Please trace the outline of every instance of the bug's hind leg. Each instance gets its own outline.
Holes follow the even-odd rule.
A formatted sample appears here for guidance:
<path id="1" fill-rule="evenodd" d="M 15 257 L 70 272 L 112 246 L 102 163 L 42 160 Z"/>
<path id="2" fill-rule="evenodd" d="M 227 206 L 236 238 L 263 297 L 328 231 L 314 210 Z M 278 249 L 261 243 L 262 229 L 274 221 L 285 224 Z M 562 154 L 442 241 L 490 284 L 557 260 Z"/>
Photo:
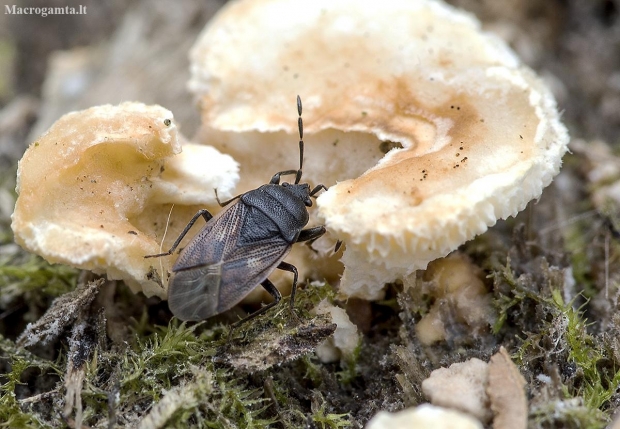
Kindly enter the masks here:
<path id="1" fill-rule="evenodd" d="M 280 292 L 273 284 L 269 279 L 265 279 L 261 284 L 266 291 L 274 298 L 274 301 L 266 305 L 243 319 L 233 323 L 230 326 L 231 330 L 251 320 L 264 313 L 279 303 L 282 297 Z"/>
<path id="2" fill-rule="evenodd" d="M 173 244 L 169 251 L 160 254 L 148 255 L 144 256 L 144 258 L 150 258 L 166 256 L 171 255 L 194 224 L 198 218 L 202 216 L 206 222 L 210 221 L 213 217 L 211 213 L 207 209 L 202 209 L 197 212 L 189 222 L 185 228 L 181 233 Z"/>

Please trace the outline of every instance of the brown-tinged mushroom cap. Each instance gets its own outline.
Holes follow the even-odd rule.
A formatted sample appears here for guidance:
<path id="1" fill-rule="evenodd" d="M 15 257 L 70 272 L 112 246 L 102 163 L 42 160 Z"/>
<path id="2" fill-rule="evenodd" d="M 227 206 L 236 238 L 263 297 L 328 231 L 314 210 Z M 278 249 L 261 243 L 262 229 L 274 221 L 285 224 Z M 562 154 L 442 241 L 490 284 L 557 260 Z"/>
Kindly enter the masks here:
<path id="1" fill-rule="evenodd" d="M 144 259 L 145 255 L 166 251 L 179 232 L 198 209 L 214 202 L 213 188 L 217 187 L 222 195 L 230 196 L 237 180 L 237 166 L 229 156 L 222 155 L 213 149 L 189 144 L 182 147 L 171 112 L 159 106 L 149 106 L 138 103 L 124 103 L 118 106 L 105 105 L 67 114 L 61 118 L 42 136 L 30 146 L 19 163 L 17 182 L 18 197 L 11 223 L 16 241 L 25 248 L 42 256 L 49 261 L 62 263 L 107 274 L 109 278 L 126 280 L 135 290 L 142 290 L 148 295 L 165 296 L 167 277 L 163 275 L 170 266 L 171 259 Z M 165 242 L 161 243 L 170 213 L 170 226 Z M 195 163 L 201 164 L 202 169 L 197 169 Z"/>
<path id="2" fill-rule="evenodd" d="M 303 98 L 306 150 L 304 181 L 331 186 L 318 200 L 319 213 L 330 232 L 346 243 L 341 291 L 348 296 L 378 298 L 384 283 L 398 279 L 446 254 L 503 218 L 517 214 L 532 198 L 537 198 L 559 170 L 569 137 L 560 122 L 553 96 L 532 71 L 523 65 L 502 41 L 481 31 L 479 23 L 471 16 L 435 0 L 357 0 L 300 2 L 292 0 L 237 0 L 229 3 L 204 31 L 192 51 L 192 89 L 200 98 L 207 139 L 214 139 L 241 164 L 241 189 L 254 187 L 278 169 L 295 168 L 294 138 L 297 129 L 290 108 L 297 93 Z"/>

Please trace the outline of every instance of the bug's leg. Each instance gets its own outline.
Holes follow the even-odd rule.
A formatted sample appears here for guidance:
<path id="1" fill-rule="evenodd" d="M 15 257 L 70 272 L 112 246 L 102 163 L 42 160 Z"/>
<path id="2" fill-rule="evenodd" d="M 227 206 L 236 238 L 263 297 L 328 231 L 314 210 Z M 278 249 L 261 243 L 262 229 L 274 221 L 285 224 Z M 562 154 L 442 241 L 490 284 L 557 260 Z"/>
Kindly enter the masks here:
<path id="1" fill-rule="evenodd" d="M 325 226 L 318 226 L 301 231 L 297 240 L 297 242 L 305 242 L 306 246 L 308 246 L 313 252 L 317 253 L 317 251 L 312 248 L 312 244 L 326 232 Z"/>
<path id="2" fill-rule="evenodd" d="M 218 189 L 214 189 L 217 201 L 220 206 L 220 207 L 224 207 L 232 202 L 237 199 L 241 197 L 241 194 L 234 197 L 224 202 L 221 202 L 218 195 L 217 190 Z"/>
<path id="3" fill-rule="evenodd" d="M 266 305 L 243 319 L 233 323 L 230 326 L 231 330 L 243 324 L 248 321 L 253 319 L 267 311 L 279 303 L 282 297 L 280 292 L 273 284 L 269 279 L 265 279 L 261 284 L 266 291 L 274 298 L 274 301 Z"/>
<path id="4" fill-rule="evenodd" d="M 213 218 L 213 217 L 209 211 L 205 209 L 202 209 L 197 212 L 189 222 L 185 228 L 181 233 L 168 252 L 163 253 L 159 254 L 149 255 L 144 256 L 144 258 L 149 258 L 166 256 L 171 255 L 178 246 L 181 241 L 194 224 L 198 218 L 202 216 L 205 220 L 207 222 Z"/>
<path id="5" fill-rule="evenodd" d="M 301 171 L 299 170 L 285 170 L 287 171 L 282 171 L 275 174 L 270 181 L 270 184 L 280 184 L 280 177 L 284 175 L 294 175 L 292 174 L 298 175 L 298 171 Z"/>
<path id="6" fill-rule="evenodd" d="M 296 293 L 298 278 L 298 273 L 297 268 L 293 265 L 285 262 L 281 262 L 277 267 L 278 269 L 286 271 L 292 272 L 294 276 L 293 282 L 291 290 L 289 305 L 289 310 L 298 323 L 299 319 L 297 315 L 294 311 L 294 302 Z"/>
<path id="7" fill-rule="evenodd" d="M 301 231 L 298 237 L 297 242 L 301 242 L 308 241 L 312 240 L 313 241 L 325 234 L 326 230 L 324 226 L 316 226 L 318 227 L 309 228 Z"/>
<path id="8" fill-rule="evenodd" d="M 309 196 L 313 196 L 321 190 L 323 190 L 327 191 L 328 189 L 325 185 L 321 184 L 320 184 L 316 186 L 315 186 L 310 193 Z"/>

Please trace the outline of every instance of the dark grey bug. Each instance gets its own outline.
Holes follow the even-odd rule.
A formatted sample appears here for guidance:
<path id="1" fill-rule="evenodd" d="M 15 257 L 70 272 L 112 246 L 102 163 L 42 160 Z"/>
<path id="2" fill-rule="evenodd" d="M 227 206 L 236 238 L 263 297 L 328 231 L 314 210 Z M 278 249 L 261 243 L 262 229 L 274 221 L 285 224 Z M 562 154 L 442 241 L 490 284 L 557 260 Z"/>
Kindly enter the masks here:
<path id="1" fill-rule="evenodd" d="M 207 223 L 204 227 L 181 252 L 173 267 L 168 290 L 168 304 L 173 314 L 181 320 L 194 321 L 205 319 L 223 312 L 233 307 L 260 283 L 275 300 L 234 325 L 240 324 L 266 311 L 281 300 L 281 294 L 268 277 L 275 268 L 291 272 L 294 276 L 291 293 L 290 306 L 292 311 L 298 278 L 296 267 L 283 261 L 295 243 L 315 240 L 325 233 L 324 226 L 303 229 L 309 221 L 308 207 L 312 206 L 311 197 L 326 187 L 321 184 L 311 189 L 307 183 L 301 183 L 303 160 L 303 128 L 301 99 L 297 96 L 300 162 L 298 170 L 287 170 L 276 173 L 269 183 L 224 202 L 217 201 L 223 207 L 234 203 L 214 217 L 205 209 L 196 213 L 167 253 L 144 256 L 148 258 L 171 255 L 199 217 L 203 217 Z M 281 176 L 295 175 L 294 183 L 280 183 Z"/>

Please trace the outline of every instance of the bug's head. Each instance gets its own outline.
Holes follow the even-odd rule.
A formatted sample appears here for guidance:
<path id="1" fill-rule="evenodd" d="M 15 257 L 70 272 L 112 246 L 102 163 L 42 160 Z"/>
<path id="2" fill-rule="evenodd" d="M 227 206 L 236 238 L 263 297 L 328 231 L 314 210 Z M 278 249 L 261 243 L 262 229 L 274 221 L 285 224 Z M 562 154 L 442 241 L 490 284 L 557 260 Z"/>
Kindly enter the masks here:
<path id="1" fill-rule="evenodd" d="M 297 198 L 299 199 L 308 207 L 312 206 L 312 200 L 310 199 L 311 193 L 309 185 L 307 183 L 297 184 L 282 183 L 282 186 L 286 188 Z"/>

